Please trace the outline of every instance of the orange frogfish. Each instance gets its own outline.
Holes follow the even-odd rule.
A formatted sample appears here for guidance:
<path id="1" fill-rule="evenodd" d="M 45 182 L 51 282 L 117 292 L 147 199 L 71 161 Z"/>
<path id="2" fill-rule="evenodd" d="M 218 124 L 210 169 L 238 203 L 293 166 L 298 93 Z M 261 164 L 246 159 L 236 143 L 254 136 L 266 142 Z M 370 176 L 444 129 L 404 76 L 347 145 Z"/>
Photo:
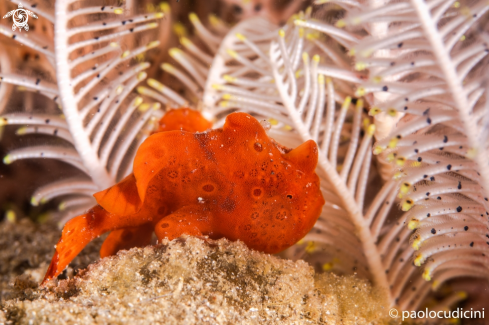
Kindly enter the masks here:
<path id="1" fill-rule="evenodd" d="M 269 137 L 260 123 L 251 115 L 244 113 L 233 113 L 227 116 L 223 129 L 206 130 L 212 125 L 198 113 L 189 109 L 181 109 L 168 112 L 160 123 L 159 132 L 148 137 L 139 148 L 135 157 L 133 167 L 134 172 L 115 185 L 94 195 L 98 205 L 66 223 L 43 283 L 60 274 L 91 240 L 110 231 L 100 250 L 101 258 L 115 254 L 120 250 L 149 245 L 154 230 L 159 241 L 165 238 L 172 240 L 184 234 L 195 236 L 207 236 L 212 239 L 226 238 L 230 240 L 241 240 L 250 248 L 267 253 L 277 253 L 291 246 L 306 235 L 319 217 L 324 201 L 320 189 L 319 179 L 315 172 L 318 158 L 317 144 L 310 140 L 292 150 L 282 146 Z"/>

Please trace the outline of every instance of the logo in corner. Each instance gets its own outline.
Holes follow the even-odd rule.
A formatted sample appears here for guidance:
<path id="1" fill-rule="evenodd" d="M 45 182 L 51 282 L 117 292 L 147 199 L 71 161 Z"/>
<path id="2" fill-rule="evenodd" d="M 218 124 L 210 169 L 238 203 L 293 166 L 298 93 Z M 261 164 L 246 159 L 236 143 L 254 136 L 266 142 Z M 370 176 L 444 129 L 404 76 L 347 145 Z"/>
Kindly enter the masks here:
<path id="1" fill-rule="evenodd" d="M 32 17 L 37 19 L 38 17 L 36 14 L 28 10 L 23 9 L 23 8 L 22 4 L 19 4 L 17 9 L 11 11 L 6 14 L 3 18 L 4 19 L 9 17 L 12 16 L 13 21 L 12 30 L 15 31 L 18 27 L 20 32 L 24 28 L 26 32 L 30 29 L 27 23 L 28 21 L 28 16 L 32 16 Z"/>

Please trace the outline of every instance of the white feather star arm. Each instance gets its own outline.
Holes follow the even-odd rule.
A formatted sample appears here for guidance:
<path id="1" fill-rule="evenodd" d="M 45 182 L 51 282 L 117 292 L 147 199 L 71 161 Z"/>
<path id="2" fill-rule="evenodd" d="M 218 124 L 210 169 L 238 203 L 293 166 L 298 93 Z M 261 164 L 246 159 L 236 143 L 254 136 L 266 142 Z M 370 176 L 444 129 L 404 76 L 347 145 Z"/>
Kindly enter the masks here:
<path id="1" fill-rule="evenodd" d="M 357 34 L 344 31 L 323 22 L 307 19 L 307 15 L 295 17 L 296 28 L 288 27 L 277 36 L 278 31 L 274 25 L 254 19 L 239 24 L 224 37 L 211 66 L 204 93 L 204 113 L 217 119 L 217 126 L 221 117 L 234 110 L 240 110 L 268 118 L 271 123 L 270 135 L 282 143 L 292 146 L 303 140 L 311 138 L 317 141 L 321 148 L 320 174 L 324 181 L 323 192 L 328 202 L 314 230 L 303 240 L 308 243 L 305 251 L 310 252 L 321 250 L 332 262 L 322 259 L 324 269 L 334 268 L 342 272 L 355 272 L 373 279 L 388 292 L 392 304 L 397 303 L 403 306 L 419 306 L 430 290 L 422 283 L 413 287 L 413 281 L 418 284 L 421 278 L 410 263 L 414 249 L 409 243 L 411 231 L 403 220 L 393 224 L 393 216 L 399 215 L 395 201 L 400 184 L 398 179 L 388 181 L 373 198 L 366 198 L 367 181 L 375 174 L 370 170 L 373 128 L 362 113 L 362 103 L 359 99 L 353 106 L 348 101 L 348 97 L 354 95 L 355 86 L 359 86 L 356 95 L 369 95 L 373 89 L 385 93 L 391 90 L 402 91 L 406 85 L 389 84 L 386 90 L 368 79 L 366 74 L 353 72 L 350 68 L 352 64 L 340 47 L 356 50 L 368 36 L 363 32 Z M 379 57 L 366 62 L 360 60 L 356 63 L 357 68 L 370 64 L 383 64 L 386 60 Z M 202 82 L 194 78 L 186 83 L 200 91 Z M 401 13 L 414 11 L 408 6 L 386 10 Z M 188 60 L 186 71 L 203 69 Z M 340 1 L 347 10 L 361 6 Z M 317 37 L 317 31 L 327 35 L 328 41 Z M 461 298 L 453 296 L 445 301 L 454 301 Z M 374 16 L 365 9 L 365 17 Z M 187 48 L 192 53 L 198 55 L 196 50 Z M 426 86 L 419 81 L 420 88 Z"/>
<path id="2" fill-rule="evenodd" d="M 237 109 L 270 119 L 272 126 L 269 133 L 284 145 L 295 146 L 298 142 L 310 139 L 316 140 L 321 148 L 320 166 L 318 171 L 323 180 L 322 185 L 327 204 L 323 209 L 323 213 L 314 230 L 304 240 L 319 243 L 335 254 L 340 250 L 343 262 L 337 266 L 348 273 L 353 267 L 362 275 L 377 277 L 376 282 L 387 289 L 387 281 L 373 237 L 369 230 L 369 225 L 374 219 L 372 215 L 385 216 L 389 210 L 375 203 L 367 215 L 363 215 L 365 190 L 370 168 L 372 135 L 375 128 L 365 118 L 361 99 L 352 105 L 349 95 L 353 94 L 353 84 L 361 81 L 362 75 L 348 70 L 349 61 L 336 44 L 354 44 L 359 40 L 357 36 L 329 26 L 325 27 L 318 23 L 304 20 L 308 13 L 297 16 L 296 26 L 289 26 L 285 32 L 258 19 L 252 19 L 239 24 L 224 38 L 213 64 L 204 95 L 204 108 L 216 116 Z M 342 39 L 337 43 L 325 42 L 306 32 L 302 26 L 326 28 L 332 32 L 332 38 Z M 359 229 L 363 231 L 361 240 L 351 233 Z M 384 190 L 376 200 L 380 202 L 390 191 Z M 336 166 L 341 163 L 341 172 L 336 172 Z M 353 215 L 357 224 L 347 219 Z M 386 187 L 392 189 L 394 181 Z M 321 55 L 325 63 L 320 65 Z"/>
<path id="3" fill-rule="evenodd" d="M 357 68 L 368 69 L 371 73 L 369 78 L 357 91 L 358 96 L 386 92 L 391 94 L 388 101 L 378 102 L 371 110 L 372 115 L 384 112 L 393 117 L 404 116 L 390 134 L 376 143 L 374 153 L 384 153 L 399 171 L 394 176 L 402 181 L 399 196 L 402 200 L 401 206 L 405 213 L 394 228 L 390 228 L 379 244 L 388 256 L 389 281 L 393 286 L 393 295 L 403 309 L 418 308 L 432 288 L 436 290 L 443 282 L 456 278 L 469 276 L 486 278 L 488 264 L 484 254 L 488 251 L 489 224 L 487 203 L 489 180 L 487 122 L 489 114 L 487 84 L 487 47 L 481 37 L 487 32 L 478 22 L 489 9 L 487 2 L 422 1 L 390 2 L 378 9 L 352 12 L 342 21 L 343 25 L 367 25 L 383 18 L 391 24 L 386 34 L 376 38 L 366 38 L 350 50 L 356 56 Z M 397 52 L 394 58 L 375 58 L 375 54 L 386 51 Z M 414 265 L 424 267 L 423 280 L 410 263 L 414 252 Z M 402 245 L 411 239 L 403 253 L 386 247 Z M 411 292 L 402 289 L 409 282 L 414 283 Z"/>
<path id="4" fill-rule="evenodd" d="M 170 57 L 179 64 L 176 66 L 167 62 L 161 64 L 161 69 L 166 73 L 174 77 L 183 88 L 184 94 L 177 93 L 175 85 L 169 87 L 154 79 L 149 79 L 148 84 L 152 89 L 142 86 L 138 87 L 139 94 L 159 101 L 170 107 L 174 107 L 189 106 L 200 109 L 200 103 L 205 86 L 206 80 L 210 74 L 211 67 L 214 67 L 213 58 L 222 39 L 228 30 L 226 24 L 216 17 L 211 15 L 208 19 L 211 23 L 210 29 L 205 27 L 195 13 L 190 13 L 189 18 L 195 30 L 195 39 L 193 40 L 185 36 L 180 36 L 180 42 L 183 48 L 171 48 L 169 51 Z M 213 119 L 213 115 L 206 115 L 207 118 Z M 204 45 L 199 47 L 196 43 Z"/>
<path id="5" fill-rule="evenodd" d="M 113 138 L 107 131 L 108 126 L 121 105 L 139 81 L 145 79 L 146 75 L 140 68 L 148 67 L 143 63 L 137 66 L 117 71 L 118 66 L 154 47 L 158 46 L 159 42 L 151 42 L 131 50 L 118 51 L 119 44 L 111 42 L 127 35 L 148 30 L 157 27 L 157 23 L 148 21 L 160 18 L 164 15 L 159 13 L 137 16 L 129 19 L 125 18 L 85 24 L 75 27 L 68 28 L 69 21 L 78 17 L 105 11 L 105 7 L 84 8 L 73 11 L 68 10 L 70 3 L 65 1 L 57 1 L 56 6 L 56 19 L 55 40 L 56 67 L 60 96 L 65 116 L 74 140 L 75 147 L 80 154 L 84 165 L 90 175 L 99 188 L 104 188 L 114 183 L 115 179 L 107 168 L 108 157 L 113 148 Z M 96 44 L 102 47 L 93 56 L 108 54 L 103 56 L 91 69 L 87 69 L 90 62 L 73 62 L 70 58 L 77 49 L 90 47 Z M 107 87 L 100 88 L 103 78 L 121 71 L 123 77 L 113 79 Z M 143 101 L 139 98 L 134 98 L 126 109 L 126 114 L 131 114 Z M 80 35 L 89 35 L 93 37 L 87 39 L 86 37 L 74 42 L 68 41 Z M 112 30 L 110 34 L 104 35 L 100 33 L 107 29 Z M 93 115 L 86 124 L 84 118 L 88 114 Z M 112 14 L 119 14 L 118 9 L 112 9 Z M 79 66 L 86 67 L 78 70 Z"/>
<path id="6" fill-rule="evenodd" d="M 159 103 L 144 103 L 142 98 L 134 95 L 133 90 L 147 77 L 144 71 L 151 65 L 146 62 L 133 64 L 143 58 L 145 52 L 159 45 L 158 41 L 133 41 L 135 34 L 152 29 L 157 26 L 156 20 L 164 17 L 161 12 L 125 17 L 123 8 L 107 6 L 73 7 L 72 2 L 60 1 L 56 3 L 55 19 L 55 47 L 35 38 L 10 37 L 16 41 L 31 48 L 47 58 L 55 67 L 56 79 L 54 83 L 42 79 L 4 73 L 0 74 L 1 82 L 17 86 L 42 94 L 49 100 L 60 102 L 63 115 L 58 114 L 11 113 L 0 116 L 0 124 L 17 125 L 29 125 L 18 129 L 17 135 L 46 134 L 53 136 L 53 144 L 15 149 L 3 159 L 6 164 L 20 159 L 37 158 L 49 158 L 63 161 L 77 168 L 84 175 L 77 180 L 71 179 L 47 185 L 34 193 L 31 203 L 36 206 L 55 198 L 63 198 L 63 222 L 69 216 L 93 204 L 92 193 L 114 183 L 131 170 L 135 144 L 140 143 L 148 133 L 148 121 L 158 115 Z"/>
<path id="7" fill-rule="evenodd" d="M 366 95 L 374 91 L 409 92 L 412 88 L 392 82 L 380 85 L 349 69 L 344 57 L 332 55 L 325 44 L 311 35 L 303 43 L 299 42 L 301 31 L 288 29 L 280 33 L 270 49 L 270 60 L 259 55 L 267 45 L 258 46 L 259 41 L 247 45 L 248 35 L 244 32 L 229 36 L 230 41 L 225 40 L 227 57 L 221 53 L 222 66 L 255 74 L 253 78 L 241 79 L 221 73 L 213 77 L 212 91 L 208 86 L 206 107 L 217 112 L 215 107 L 219 106 L 223 109 L 239 109 L 270 116 L 275 115 L 280 122 L 293 127 L 295 132 L 278 132 L 273 126 L 270 132 L 275 137 L 288 133 L 282 140 L 297 141 L 297 134 L 301 140 L 314 139 L 320 144 L 321 150 L 319 165 L 319 173 L 323 180 L 323 194 L 331 206 L 325 206 L 322 216 L 311 233 L 303 240 L 310 243 L 305 250 L 314 251 L 314 245 L 322 244 L 330 247 L 331 257 L 336 248 L 336 256 L 341 256 L 343 271 L 349 264 L 357 273 L 372 277 L 376 283 L 387 290 L 392 304 L 396 303 L 404 307 L 418 308 L 430 291 L 430 287 L 425 285 L 422 278 L 415 272 L 416 268 L 409 263 L 417 244 L 424 241 L 422 235 L 410 245 L 409 240 L 412 230 L 406 227 L 405 216 L 395 225 L 389 225 L 397 211 L 395 203 L 398 189 L 405 191 L 405 186 L 396 179 L 388 181 L 364 210 L 365 191 L 371 158 L 373 125 L 359 132 L 363 123 L 361 109 L 347 115 L 349 103 L 347 97 L 353 91 L 355 85 L 359 85 L 356 95 Z M 324 23 L 308 19 L 295 19 L 296 26 L 323 32 L 353 52 L 361 48 L 364 38 L 337 29 Z M 303 49 L 309 53 L 317 53 L 335 61 L 336 67 L 320 63 L 320 55 L 310 60 L 310 54 L 299 55 Z M 433 189 L 435 195 L 459 185 L 441 182 L 439 189 Z M 266 62 L 271 62 L 274 83 L 266 83 L 269 70 L 260 66 L 265 66 Z M 483 228 L 467 224 L 458 226 L 457 230 L 474 229 L 473 231 L 487 231 Z M 341 136 L 347 136 L 350 141 L 340 154 Z M 466 184 L 464 188 L 466 192 L 479 191 L 480 187 Z M 443 273 L 440 279 L 447 280 L 462 273 L 451 272 L 450 277 Z M 420 88 L 426 88 L 428 81 L 420 80 L 415 84 Z M 367 63 L 373 65 L 387 61 L 378 58 Z M 481 269 L 475 268 L 473 274 L 482 275 Z M 358 60 L 356 67 L 365 66 L 365 62 Z M 287 115 L 280 114 L 285 106 Z M 455 206 L 453 212 L 458 213 L 459 206 Z M 408 129 L 405 134 L 411 134 L 414 130 Z M 426 228 L 430 230 L 422 234 L 431 233 L 432 228 Z M 236 47 L 244 43 L 246 47 Z M 343 105 L 335 107 L 335 102 Z M 303 60 L 297 60 L 301 55 Z"/>
<path id="8" fill-rule="evenodd" d="M 378 286 L 383 289 L 386 296 L 390 295 L 381 257 L 376 244 L 379 232 L 378 224 L 382 224 L 392 204 L 389 191 L 396 186 L 394 181 L 387 183 L 364 214 L 364 200 L 370 167 L 372 138 L 375 128 L 363 114 L 363 100 L 358 100 L 353 108 L 347 91 L 352 92 L 352 85 L 361 82 L 362 76 L 349 70 L 320 63 L 320 56 L 326 57 L 328 52 L 322 52 L 319 46 L 311 63 L 307 54 L 302 54 L 303 62 L 301 66 L 304 72 L 302 77 L 297 77 L 294 67 L 295 47 L 291 36 L 280 30 L 278 40 L 271 43 L 270 54 L 273 73 L 276 85 L 295 131 L 301 140 L 314 139 L 320 147 L 318 166 L 318 174 L 322 180 L 323 194 L 327 202 L 323 209 L 323 213 L 315 228 L 304 240 L 325 245 L 331 249 L 331 256 L 338 256 L 338 248 L 343 260 L 343 267 L 352 267 L 358 273 L 371 277 Z M 297 20 L 295 30 L 305 27 L 325 30 L 336 38 L 341 39 L 340 44 L 355 44 L 358 40 L 356 36 L 311 20 Z M 345 135 L 349 141 L 344 142 Z M 342 106 L 336 106 L 337 101 Z"/>
<path id="9" fill-rule="evenodd" d="M 281 106 L 273 103 L 281 100 L 274 88 L 272 77 L 269 69 L 270 63 L 267 53 L 270 42 L 276 35 L 276 26 L 261 18 L 252 18 L 239 24 L 228 33 L 221 43 L 212 64 L 207 80 L 203 97 L 204 109 L 204 114 L 218 119 L 215 125 L 222 125 L 224 116 L 237 109 L 243 110 L 263 117 L 272 118 L 283 123 L 284 121 L 279 112 L 284 110 Z"/>
<path id="10" fill-rule="evenodd" d="M 375 243 L 375 234 L 370 233 L 369 226 L 374 220 L 374 214 L 380 219 L 385 217 L 394 200 L 385 207 L 378 203 L 390 195 L 395 182 L 389 182 L 364 217 L 364 200 L 370 167 L 372 138 L 374 128 L 365 117 L 361 99 L 352 105 L 350 96 L 354 91 L 353 84 L 361 82 L 362 74 L 350 71 L 348 59 L 340 49 L 342 44 L 357 44 L 359 37 L 336 28 L 305 20 L 309 12 L 295 17 L 296 24 L 289 25 L 284 31 L 257 18 L 245 21 L 232 29 L 222 42 L 212 66 L 204 95 L 204 110 L 217 118 L 234 110 L 246 111 L 269 119 L 272 125 L 269 134 L 283 144 L 293 146 L 307 139 L 315 139 L 321 148 L 321 155 L 318 172 L 323 181 L 322 187 L 327 203 L 314 229 L 304 240 L 324 247 L 333 256 L 341 255 L 343 261 L 335 267 L 346 273 L 353 269 L 364 276 L 373 277 L 380 286 L 387 288 L 387 281 Z M 317 38 L 314 33 L 306 33 L 303 27 L 327 29 L 332 35 L 329 42 Z M 335 170 L 341 163 L 341 173 Z M 360 237 L 353 233 L 360 230 Z M 336 38 L 341 40 L 337 42 L 330 41 Z"/>

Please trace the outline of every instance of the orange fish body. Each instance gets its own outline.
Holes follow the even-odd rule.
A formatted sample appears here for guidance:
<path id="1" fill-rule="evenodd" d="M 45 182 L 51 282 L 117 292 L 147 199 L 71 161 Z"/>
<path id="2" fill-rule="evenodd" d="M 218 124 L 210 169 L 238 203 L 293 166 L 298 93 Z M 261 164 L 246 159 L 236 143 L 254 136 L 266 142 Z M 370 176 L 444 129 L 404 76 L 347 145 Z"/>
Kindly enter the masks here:
<path id="1" fill-rule="evenodd" d="M 186 108 L 181 108 L 168 111 L 159 122 L 159 126 L 157 132 L 180 130 L 192 132 L 202 132 L 207 130 L 212 127 L 212 123 L 207 120 L 197 111 L 192 109 Z"/>
<path id="2" fill-rule="evenodd" d="M 319 217 L 324 202 L 315 170 L 318 152 L 316 143 L 310 140 L 293 150 L 285 149 L 267 136 L 266 132 L 255 118 L 245 113 L 233 113 L 227 117 L 223 128 L 200 133 L 194 133 L 182 130 L 157 133 L 149 137 L 139 148 L 134 161 L 133 173 L 117 184 L 94 195 L 99 205 L 84 214 L 69 221 L 65 226 L 54 256 L 43 283 L 59 274 L 84 247 L 88 242 L 106 232 L 111 231 L 101 249 L 101 257 L 112 255 L 119 250 L 150 244 L 153 230 L 160 241 L 167 237 L 170 241 L 183 235 L 206 236 L 213 239 L 225 238 L 244 241 L 250 248 L 269 253 L 276 253 L 289 247 L 306 235 Z"/>

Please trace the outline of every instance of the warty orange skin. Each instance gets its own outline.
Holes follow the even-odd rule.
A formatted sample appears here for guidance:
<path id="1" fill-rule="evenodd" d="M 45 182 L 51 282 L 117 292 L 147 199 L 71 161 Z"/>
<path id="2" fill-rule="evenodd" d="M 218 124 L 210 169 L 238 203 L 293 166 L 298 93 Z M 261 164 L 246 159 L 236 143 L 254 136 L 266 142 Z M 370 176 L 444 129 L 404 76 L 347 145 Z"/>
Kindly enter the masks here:
<path id="1" fill-rule="evenodd" d="M 259 122 L 247 113 L 234 113 L 227 116 L 223 128 L 199 132 L 179 130 L 156 133 L 149 137 L 139 148 L 134 161 L 134 172 L 119 183 L 94 195 L 99 205 L 92 208 L 88 212 L 69 221 L 65 226 L 43 283 L 60 274 L 71 261 L 90 241 L 106 232 L 110 232 L 101 249 L 101 257 L 113 255 L 121 249 L 144 246 L 150 243 L 153 230 L 160 241 L 165 238 L 172 240 L 184 234 L 196 236 L 207 236 L 212 239 L 227 238 L 231 240 L 241 240 L 250 248 L 267 253 L 277 253 L 291 246 L 307 234 L 318 218 L 325 202 L 321 194 L 319 179 L 315 172 L 318 158 L 317 144 L 312 139 L 292 150 L 284 148 L 269 137 Z M 204 122 L 196 124 L 207 126 Z"/>

